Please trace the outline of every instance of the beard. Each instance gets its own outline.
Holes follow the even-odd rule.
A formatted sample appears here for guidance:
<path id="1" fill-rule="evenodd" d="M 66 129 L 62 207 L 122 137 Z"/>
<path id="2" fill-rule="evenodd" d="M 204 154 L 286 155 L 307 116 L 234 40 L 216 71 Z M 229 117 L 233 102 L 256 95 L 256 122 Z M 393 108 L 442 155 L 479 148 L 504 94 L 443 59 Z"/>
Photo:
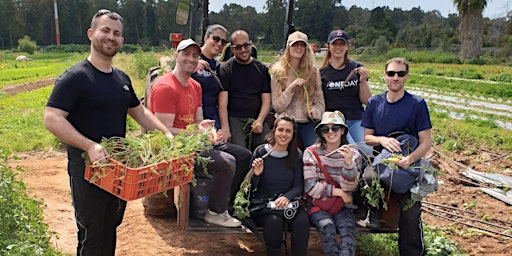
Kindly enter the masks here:
<path id="1" fill-rule="evenodd" d="M 110 57 L 114 57 L 119 51 L 121 47 L 121 45 L 116 42 L 113 42 L 113 45 L 108 45 L 108 46 L 101 40 L 94 40 L 92 44 L 93 49 L 98 52 L 105 56 Z"/>

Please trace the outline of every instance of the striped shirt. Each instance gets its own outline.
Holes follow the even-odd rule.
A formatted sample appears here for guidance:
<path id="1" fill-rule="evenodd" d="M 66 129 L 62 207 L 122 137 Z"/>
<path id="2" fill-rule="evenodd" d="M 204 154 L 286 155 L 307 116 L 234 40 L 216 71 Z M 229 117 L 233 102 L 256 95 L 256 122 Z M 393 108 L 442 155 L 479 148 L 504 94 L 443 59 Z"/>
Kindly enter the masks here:
<path id="1" fill-rule="evenodd" d="M 320 144 L 315 144 L 313 146 L 326 170 L 334 181 L 339 184 L 343 191 L 348 192 L 356 190 L 358 184 L 359 172 L 362 167 L 362 159 L 360 154 L 353 148 L 353 164 L 350 166 L 345 166 L 344 162 L 344 158 L 342 154 L 336 153 L 326 157 L 329 152 L 320 148 Z M 333 195 L 334 186 L 328 183 L 319 166 L 317 159 L 308 147 L 304 152 L 303 157 L 304 169 L 304 189 L 307 194 L 313 198 L 319 198 L 332 197 Z"/>

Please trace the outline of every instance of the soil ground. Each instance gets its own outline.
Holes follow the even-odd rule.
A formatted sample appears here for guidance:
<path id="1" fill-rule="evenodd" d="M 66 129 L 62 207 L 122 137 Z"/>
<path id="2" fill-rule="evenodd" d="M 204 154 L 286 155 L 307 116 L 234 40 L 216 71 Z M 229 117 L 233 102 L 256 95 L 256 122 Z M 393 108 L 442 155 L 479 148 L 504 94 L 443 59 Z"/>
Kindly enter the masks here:
<path id="1" fill-rule="evenodd" d="M 176 228 L 176 220 L 146 216 L 140 199 L 128 203 L 124 219 L 118 231 L 117 255 L 264 255 L 264 247 L 250 234 L 192 234 Z M 29 152 L 16 154 L 22 159 L 9 162 L 14 166 L 21 166 L 25 171 L 21 176 L 31 194 L 44 200 L 46 206 L 44 210 L 45 222 L 49 225 L 49 229 L 57 234 L 53 241 L 54 246 L 67 253 L 74 254 L 76 246 L 76 231 L 69 189 L 69 183 L 66 167 L 67 161 L 65 152 L 54 151 L 50 152 Z M 471 154 L 456 152 L 447 155 L 440 155 L 433 151 L 434 164 L 444 172 L 439 178 L 440 184 L 439 191 L 427 196 L 426 201 L 455 207 L 475 212 L 479 216 L 485 216 L 507 221 L 512 223 L 511 206 L 491 197 L 475 188 L 460 181 L 461 173 L 465 170 L 451 161 L 457 161 L 478 171 L 499 173 L 511 176 L 512 162 L 510 153 L 482 151 Z M 483 232 L 455 222 L 435 217 L 425 211 L 422 215 L 425 224 L 452 229 L 451 236 L 468 255 L 512 255 L 512 239 L 503 237 L 487 232 Z M 312 234 L 308 249 L 308 255 L 320 255 L 321 251 L 317 234 Z M 509 226 L 508 232 L 512 232 L 512 226 Z"/>

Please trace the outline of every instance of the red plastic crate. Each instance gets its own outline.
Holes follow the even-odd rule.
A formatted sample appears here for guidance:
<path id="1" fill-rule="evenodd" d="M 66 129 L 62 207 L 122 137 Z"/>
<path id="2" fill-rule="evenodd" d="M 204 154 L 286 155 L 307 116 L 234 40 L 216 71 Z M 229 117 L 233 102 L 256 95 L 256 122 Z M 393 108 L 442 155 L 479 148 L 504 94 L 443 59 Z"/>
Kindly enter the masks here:
<path id="1" fill-rule="evenodd" d="M 172 160 L 138 168 L 130 168 L 111 158 L 108 159 L 111 164 L 105 167 L 99 167 L 91 168 L 89 164 L 86 167 L 84 178 L 94 184 L 119 198 L 127 201 L 134 200 L 147 196 L 168 190 L 174 187 L 191 182 L 193 175 L 194 155 L 178 158 Z M 92 179 L 97 172 L 98 179 L 94 182 L 91 182 L 91 177 Z"/>

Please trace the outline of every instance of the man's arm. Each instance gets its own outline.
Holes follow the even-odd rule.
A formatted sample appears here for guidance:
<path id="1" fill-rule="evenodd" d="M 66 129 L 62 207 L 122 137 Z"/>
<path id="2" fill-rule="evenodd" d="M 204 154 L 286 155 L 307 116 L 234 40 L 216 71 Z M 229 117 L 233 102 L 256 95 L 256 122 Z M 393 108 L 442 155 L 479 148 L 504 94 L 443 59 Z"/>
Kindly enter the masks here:
<path id="1" fill-rule="evenodd" d="M 128 114 L 136 121 L 142 126 L 148 130 L 152 130 L 157 129 L 161 131 L 167 136 L 171 138 L 173 137 L 173 135 L 165 125 L 157 118 L 146 108 L 140 104 L 136 107 L 128 109 Z"/>
<path id="2" fill-rule="evenodd" d="M 156 111 L 155 116 L 173 135 L 177 135 L 182 129 L 176 128 L 173 126 L 176 115 L 175 114 L 167 113 L 157 112 Z"/>
<path id="3" fill-rule="evenodd" d="M 409 163 L 409 165 L 415 162 L 425 156 L 428 152 L 432 146 L 432 132 L 431 128 L 426 130 L 421 131 L 418 133 L 419 137 L 419 144 L 417 148 L 410 154 L 406 157 Z"/>
<path id="4" fill-rule="evenodd" d="M 107 154 L 106 150 L 99 144 L 89 139 L 76 130 L 76 129 L 66 118 L 69 113 L 60 109 L 52 107 L 46 107 L 44 115 L 44 124 L 45 128 L 58 138 L 62 142 L 69 145 L 86 151 L 88 155 L 91 162 L 95 162 L 105 158 Z"/>
<path id="5" fill-rule="evenodd" d="M 430 149 L 432 145 L 432 133 L 431 129 L 427 129 L 419 132 L 419 144 L 417 148 L 411 153 L 407 156 L 403 157 L 397 164 L 401 167 L 405 169 L 409 168 L 409 166 L 426 155 Z M 365 141 L 368 145 L 375 146 L 379 144 L 391 152 L 399 152 L 401 149 L 400 142 L 393 138 L 382 136 L 374 136 L 374 130 L 372 129 L 365 128 L 364 135 L 365 133 Z"/>
<path id="6" fill-rule="evenodd" d="M 262 106 L 261 106 L 259 114 L 257 118 L 253 123 L 251 127 L 255 129 L 254 131 L 255 133 L 259 133 L 263 132 L 263 123 L 267 117 L 270 110 L 271 98 L 271 94 L 269 93 L 262 93 L 261 97 L 262 101 Z M 259 126 L 259 127 L 256 126 L 260 125 Z M 258 127 L 256 128 L 253 127 Z"/>

